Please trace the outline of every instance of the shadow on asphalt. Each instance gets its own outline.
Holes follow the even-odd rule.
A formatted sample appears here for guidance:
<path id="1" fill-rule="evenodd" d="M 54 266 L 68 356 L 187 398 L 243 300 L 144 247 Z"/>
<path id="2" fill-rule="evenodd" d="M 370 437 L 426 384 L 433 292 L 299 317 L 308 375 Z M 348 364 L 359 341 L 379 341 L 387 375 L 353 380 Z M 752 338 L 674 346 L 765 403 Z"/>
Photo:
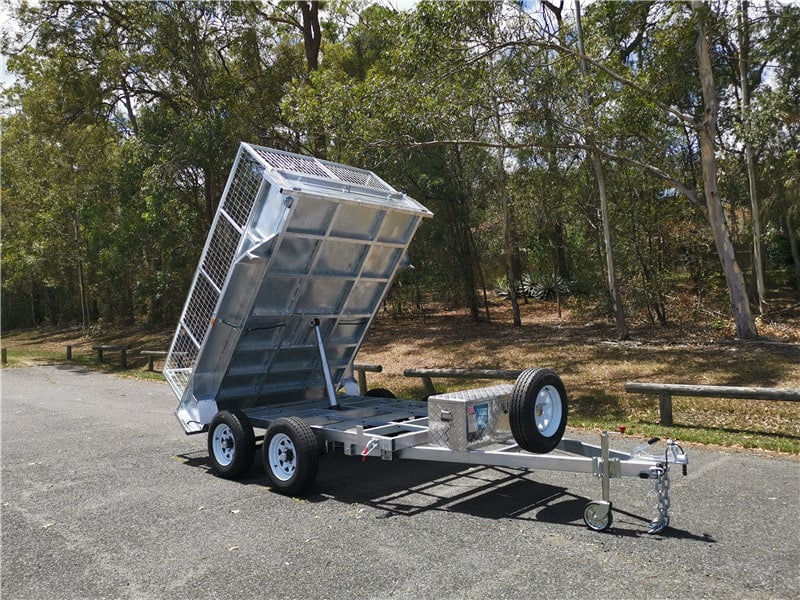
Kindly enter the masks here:
<path id="1" fill-rule="evenodd" d="M 506 519 L 518 521 L 543 522 L 584 528 L 583 511 L 588 502 L 598 498 L 588 498 L 571 493 L 565 488 L 536 481 L 532 472 L 507 468 L 475 466 L 423 461 L 383 461 L 373 458 L 363 461 L 359 457 L 349 456 L 337 452 L 321 455 L 318 476 L 305 498 L 308 502 L 338 501 L 350 505 L 362 505 L 380 511 L 379 518 L 411 517 L 431 511 L 459 513 L 490 520 Z M 645 533 L 650 519 L 615 508 L 615 522 L 608 531 L 609 535 L 628 537 L 646 537 L 656 540 L 666 537 L 711 543 L 717 543 L 712 537 L 670 527 L 660 534 L 652 535 Z M 267 485 L 267 478 L 261 465 L 259 448 L 252 468 L 245 477 L 235 482 L 241 485 Z M 203 450 L 178 456 L 188 466 L 201 469 L 213 476 L 208 456 Z"/>
<path id="2" fill-rule="evenodd" d="M 59 364 L 54 366 L 57 370 L 69 371 L 76 375 L 87 375 L 92 374 L 97 372 L 93 371 L 85 367 L 79 366 L 72 364 Z"/>

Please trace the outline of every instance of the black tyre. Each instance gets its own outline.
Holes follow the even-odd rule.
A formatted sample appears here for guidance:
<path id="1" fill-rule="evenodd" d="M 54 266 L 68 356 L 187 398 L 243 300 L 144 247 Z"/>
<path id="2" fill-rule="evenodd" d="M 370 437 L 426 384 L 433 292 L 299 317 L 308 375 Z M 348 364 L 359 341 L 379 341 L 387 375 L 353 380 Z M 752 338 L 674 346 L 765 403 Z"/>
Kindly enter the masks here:
<path id="1" fill-rule="evenodd" d="M 296 417 L 287 417 L 278 419 L 271 423 L 265 435 L 262 450 L 262 460 L 273 489 L 283 494 L 294 495 L 301 493 L 315 480 L 319 462 L 319 451 L 317 441 L 312 429 L 305 421 Z"/>
<path id="2" fill-rule="evenodd" d="M 368 397 L 375 397 L 395 399 L 398 397 L 394 393 L 387 389 L 381 388 L 375 388 L 367 391 L 364 395 Z"/>
<path id="3" fill-rule="evenodd" d="M 509 409 L 509 420 L 512 433 L 515 440 L 523 450 L 536 453 L 546 453 L 552 451 L 560 442 L 566 427 L 568 409 L 567 396 L 563 383 L 554 371 L 544 368 L 523 370 L 514 384 Z"/>
<path id="4" fill-rule="evenodd" d="M 213 472 L 218 476 L 228 479 L 238 479 L 247 473 L 251 467 L 255 456 L 255 437 L 252 427 L 244 413 L 238 410 L 224 410 L 217 413 L 210 424 L 208 434 L 208 449 Z"/>

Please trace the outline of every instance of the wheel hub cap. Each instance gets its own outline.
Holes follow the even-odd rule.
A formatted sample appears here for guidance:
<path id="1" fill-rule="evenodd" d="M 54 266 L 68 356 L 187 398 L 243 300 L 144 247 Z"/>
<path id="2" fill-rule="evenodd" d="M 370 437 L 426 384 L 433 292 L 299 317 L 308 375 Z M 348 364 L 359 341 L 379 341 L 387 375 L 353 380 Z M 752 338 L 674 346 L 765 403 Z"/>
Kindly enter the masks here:
<path id="1" fill-rule="evenodd" d="M 288 436 L 282 433 L 278 433 L 269 441 L 268 453 L 269 467 L 275 477 L 282 481 L 288 481 L 294 474 L 297 468 L 297 460 L 294 443 Z"/>
<path id="2" fill-rule="evenodd" d="M 233 462 L 235 454 L 235 443 L 233 433 L 229 426 L 223 423 L 217 426 L 214 431 L 212 441 L 214 458 L 221 466 L 228 466 Z"/>
<path id="3" fill-rule="evenodd" d="M 557 389 L 549 385 L 545 385 L 539 392 L 536 399 L 534 411 L 534 416 L 537 428 L 542 435 L 549 437 L 555 434 L 559 427 L 562 415 L 562 407 L 560 395 Z"/>

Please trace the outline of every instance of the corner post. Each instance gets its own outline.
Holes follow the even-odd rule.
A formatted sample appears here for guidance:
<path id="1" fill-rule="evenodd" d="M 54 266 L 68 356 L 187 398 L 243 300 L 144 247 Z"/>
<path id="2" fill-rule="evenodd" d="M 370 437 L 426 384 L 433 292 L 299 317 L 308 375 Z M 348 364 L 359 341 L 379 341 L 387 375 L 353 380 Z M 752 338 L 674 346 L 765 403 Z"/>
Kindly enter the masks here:
<path id="1" fill-rule="evenodd" d="M 666 426 L 673 426 L 672 401 L 670 392 L 661 392 L 659 395 L 659 402 L 660 424 Z"/>

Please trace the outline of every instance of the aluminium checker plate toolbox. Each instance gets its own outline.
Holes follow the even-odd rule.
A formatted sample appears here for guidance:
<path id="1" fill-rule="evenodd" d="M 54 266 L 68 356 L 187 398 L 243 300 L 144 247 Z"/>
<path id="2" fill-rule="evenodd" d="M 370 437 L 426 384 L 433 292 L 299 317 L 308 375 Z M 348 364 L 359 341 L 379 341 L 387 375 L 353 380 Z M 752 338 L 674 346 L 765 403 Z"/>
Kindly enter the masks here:
<path id="1" fill-rule="evenodd" d="M 430 396 L 428 400 L 428 412 L 429 444 L 456 450 L 472 450 L 494 443 L 503 442 L 511 437 L 508 414 L 509 402 L 513 388 L 509 383 L 494 386 L 447 393 Z"/>

